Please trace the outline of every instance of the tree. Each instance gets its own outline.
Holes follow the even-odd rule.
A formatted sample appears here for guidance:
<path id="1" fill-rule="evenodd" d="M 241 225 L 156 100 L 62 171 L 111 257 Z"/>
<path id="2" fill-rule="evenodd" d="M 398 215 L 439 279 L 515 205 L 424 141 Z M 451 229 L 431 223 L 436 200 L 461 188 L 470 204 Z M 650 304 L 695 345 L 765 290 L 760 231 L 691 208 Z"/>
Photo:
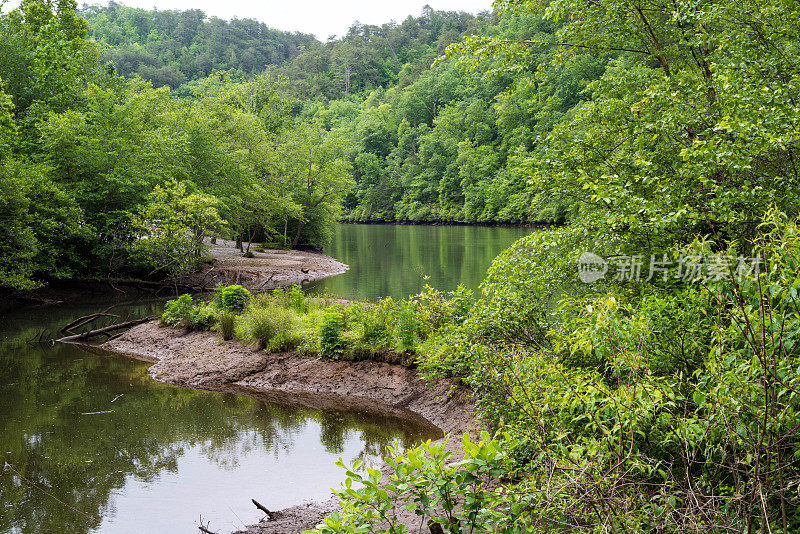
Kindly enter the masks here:
<path id="1" fill-rule="evenodd" d="M 296 221 L 296 230 L 291 247 L 296 248 L 304 236 L 307 243 L 316 244 L 324 243 L 331 224 L 339 212 L 342 196 L 353 184 L 350 161 L 346 157 L 346 143 L 335 135 L 329 135 L 316 125 L 300 124 L 291 132 L 282 159 L 283 171 L 294 183 L 294 199 L 302 208 L 302 213 Z M 311 223 L 311 232 L 307 227 Z"/>
<path id="2" fill-rule="evenodd" d="M 217 211 L 218 200 L 214 197 L 206 194 L 191 191 L 191 187 L 186 183 L 172 180 L 163 186 L 157 186 L 147 198 L 147 202 L 131 215 L 131 224 L 137 238 L 130 246 L 130 252 L 136 260 L 157 272 L 162 271 L 177 274 L 188 272 L 196 268 L 204 247 L 202 239 L 213 232 L 219 232 L 224 224 Z"/>

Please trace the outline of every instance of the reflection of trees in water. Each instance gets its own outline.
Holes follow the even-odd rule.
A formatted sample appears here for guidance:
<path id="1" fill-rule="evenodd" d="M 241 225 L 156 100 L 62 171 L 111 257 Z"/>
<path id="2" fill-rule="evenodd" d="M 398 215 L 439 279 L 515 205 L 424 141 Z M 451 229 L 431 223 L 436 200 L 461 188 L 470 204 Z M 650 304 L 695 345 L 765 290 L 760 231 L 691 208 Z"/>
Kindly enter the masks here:
<path id="1" fill-rule="evenodd" d="M 267 403 L 252 398 L 184 389 L 158 384 L 149 378 L 146 364 L 124 358 L 95 356 L 63 344 L 50 348 L 17 342 L 23 336 L 11 332 L 11 342 L 0 343 L 0 462 L 8 461 L 27 479 L 96 519 L 88 519 L 7 472 L 0 473 L 0 532 L 55 532 L 86 533 L 98 526 L 103 515 L 114 512 L 112 494 L 124 486 L 129 477 L 153 483 L 165 471 L 176 472 L 179 458 L 195 446 L 206 458 L 225 469 L 235 469 L 239 458 L 255 451 L 284 454 L 299 446 L 295 438 L 310 424 L 318 424 L 320 439 L 327 451 L 337 454 L 344 450 L 345 444 L 356 439 L 364 441 L 358 457 L 379 456 L 398 434 L 405 445 L 416 437 L 414 426 L 395 419 L 360 413 L 324 411 Z M 50 308 L 49 319 L 53 325 L 62 325 L 74 317 L 102 309 L 105 305 L 90 309 L 73 309 L 65 316 Z M 24 320 L 9 321 L 23 329 L 30 328 Z M 83 415 L 81 413 L 114 410 L 108 414 Z"/>
<path id="2" fill-rule="evenodd" d="M 387 295 L 400 300 L 423 289 L 423 276 L 430 276 L 429 283 L 439 290 L 454 290 L 459 283 L 476 290 L 495 256 L 530 230 L 513 228 L 458 226 L 353 225 L 344 224 L 336 226 L 329 253 L 351 267 L 346 274 L 319 281 L 312 286 L 344 298 L 376 299 Z"/>

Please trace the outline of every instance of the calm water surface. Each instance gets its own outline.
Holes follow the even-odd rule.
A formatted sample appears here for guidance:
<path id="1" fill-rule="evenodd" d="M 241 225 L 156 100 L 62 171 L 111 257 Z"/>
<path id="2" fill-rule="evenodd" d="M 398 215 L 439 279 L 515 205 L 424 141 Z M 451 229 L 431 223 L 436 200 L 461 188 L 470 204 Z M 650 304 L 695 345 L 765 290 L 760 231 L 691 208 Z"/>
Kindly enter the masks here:
<path id="1" fill-rule="evenodd" d="M 330 246 L 325 249 L 326 253 L 350 266 L 348 273 L 310 284 L 314 291 L 331 294 L 337 297 L 364 300 L 371 300 L 388 296 L 399 299 L 418 293 L 424 286 L 426 276 L 431 286 L 441 290 L 454 290 L 459 283 L 476 290 L 493 259 L 513 242 L 535 230 L 523 228 L 454 226 L 374 225 L 341 224 L 337 226 Z"/>
<path id="2" fill-rule="evenodd" d="M 407 446 L 420 439 L 435 437 L 435 431 L 382 415 L 336 411 L 319 411 L 295 406 L 266 403 L 246 396 L 192 390 L 162 385 L 149 378 L 146 364 L 123 357 L 93 354 L 72 346 L 31 344 L 24 342 L 44 327 L 55 328 L 76 317 L 105 308 L 109 303 L 98 303 L 75 307 L 46 307 L 0 316 L 0 467 L 0 529 L 1 533 L 140 534 L 195 532 L 201 516 L 217 532 L 228 532 L 258 521 L 262 516 L 249 501 L 252 497 L 274 510 L 316 499 L 326 499 L 343 478 L 342 470 L 333 465 L 335 459 L 376 461 L 387 445 Z M 160 309 L 160 303 L 115 308 L 116 313 L 140 315 Z"/>

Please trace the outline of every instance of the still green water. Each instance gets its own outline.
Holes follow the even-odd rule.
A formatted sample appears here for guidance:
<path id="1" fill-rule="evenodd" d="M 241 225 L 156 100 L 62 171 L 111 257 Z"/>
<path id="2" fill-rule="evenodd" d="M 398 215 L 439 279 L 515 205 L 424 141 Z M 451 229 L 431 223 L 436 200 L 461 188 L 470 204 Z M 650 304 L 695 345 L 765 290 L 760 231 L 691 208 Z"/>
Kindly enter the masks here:
<path id="1" fill-rule="evenodd" d="M 249 502 L 252 497 L 274 510 L 313 500 L 324 500 L 343 479 L 343 471 L 334 465 L 335 459 L 376 461 L 388 445 L 407 446 L 418 440 L 438 436 L 436 430 L 379 414 L 312 410 L 288 403 L 275 404 L 236 394 L 192 390 L 158 384 L 149 377 L 146 364 L 123 357 L 85 352 L 76 346 L 25 343 L 43 328 L 55 329 L 74 318 L 106 308 L 108 301 L 85 305 L 36 308 L 0 316 L 0 468 L 0 533 L 139 534 L 195 532 L 201 516 L 215 532 L 228 532 L 259 521 L 263 515 Z M 161 302 L 119 307 L 113 312 L 140 316 L 160 310 Z"/>
<path id="2" fill-rule="evenodd" d="M 362 300 L 373 300 L 388 296 L 399 299 L 418 293 L 426 282 L 439 290 L 454 290 L 460 283 L 471 289 L 477 289 L 492 261 L 502 250 L 534 230 L 523 228 L 501 227 L 385 225 L 363 225 L 341 224 L 336 227 L 331 244 L 324 250 L 327 254 L 350 266 L 347 273 L 310 284 L 310 290 L 343 298 Z"/>

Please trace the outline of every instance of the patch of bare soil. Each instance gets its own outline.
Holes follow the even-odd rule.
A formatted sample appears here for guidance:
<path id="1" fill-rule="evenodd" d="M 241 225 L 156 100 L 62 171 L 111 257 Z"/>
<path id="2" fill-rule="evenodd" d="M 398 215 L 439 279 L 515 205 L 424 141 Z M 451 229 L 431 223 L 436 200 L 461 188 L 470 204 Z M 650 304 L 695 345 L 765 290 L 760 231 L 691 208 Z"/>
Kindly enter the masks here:
<path id="1" fill-rule="evenodd" d="M 252 290 L 267 290 L 295 284 L 301 284 L 344 273 L 348 266 L 322 253 L 296 250 L 276 250 L 270 249 L 260 252 L 251 247 L 252 258 L 246 258 L 233 241 L 219 239 L 214 243 L 207 242 L 208 251 L 214 262 L 199 272 L 181 277 L 181 283 L 190 286 L 212 288 L 219 282 L 227 284 L 240 284 Z"/>
<path id="2" fill-rule="evenodd" d="M 411 421 L 435 425 L 443 432 L 458 435 L 464 432 L 475 434 L 480 428 L 476 420 L 474 399 L 470 391 L 453 383 L 442 381 L 430 386 L 421 380 L 414 370 L 397 365 L 371 361 L 352 362 L 323 360 L 301 356 L 295 352 L 271 354 L 245 346 L 236 341 L 225 342 L 209 332 L 189 332 L 160 326 L 154 321 L 133 328 L 120 337 L 105 343 L 102 348 L 154 363 L 149 370 L 156 380 L 180 386 L 220 390 L 230 390 L 276 402 L 290 402 L 316 408 L 334 407 L 376 411 Z M 274 513 L 272 518 L 237 534 L 281 534 L 298 533 L 312 528 L 336 508 L 336 502 L 332 500 L 322 503 L 307 503 Z M 422 531 L 417 517 L 410 512 L 403 519 L 411 532 L 427 532 L 427 526 Z M 461 439 L 448 441 L 447 448 L 455 452 Z"/>

